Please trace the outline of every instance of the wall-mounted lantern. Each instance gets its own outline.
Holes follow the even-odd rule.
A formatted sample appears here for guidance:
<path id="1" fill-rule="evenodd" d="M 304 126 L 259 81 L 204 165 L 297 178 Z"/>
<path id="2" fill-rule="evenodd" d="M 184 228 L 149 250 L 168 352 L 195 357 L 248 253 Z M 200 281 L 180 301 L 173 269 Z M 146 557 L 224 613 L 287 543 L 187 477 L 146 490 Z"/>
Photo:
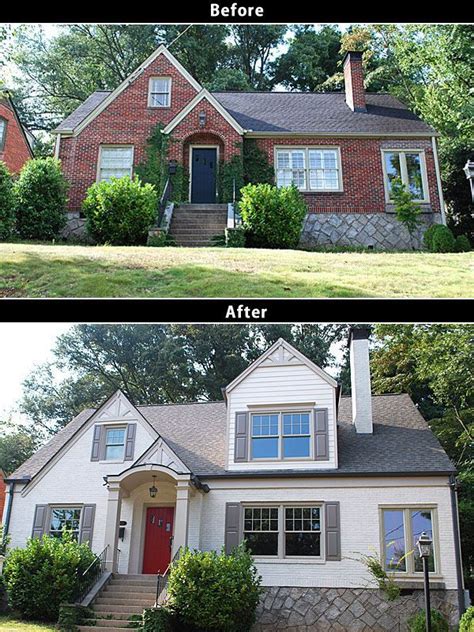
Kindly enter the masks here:
<path id="1" fill-rule="evenodd" d="M 123 542 L 125 535 L 125 528 L 128 522 L 121 520 L 119 524 L 119 537 Z"/>
<path id="2" fill-rule="evenodd" d="M 472 199 L 474 203 L 474 161 L 469 159 L 463 169 L 464 173 L 466 174 L 466 178 L 470 181 L 471 193 Z"/>
<path id="3" fill-rule="evenodd" d="M 175 175 L 177 171 L 177 160 L 169 160 L 168 165 L 168 171 L 169 175 Z"/>
<path id="4" fill-rule="evenodd" d="M 202 128 L 204 128 L 206 124 L 207 120 L 207 116 L 205 111 L 201 111 L 199 114 L 199 126 Z"/>

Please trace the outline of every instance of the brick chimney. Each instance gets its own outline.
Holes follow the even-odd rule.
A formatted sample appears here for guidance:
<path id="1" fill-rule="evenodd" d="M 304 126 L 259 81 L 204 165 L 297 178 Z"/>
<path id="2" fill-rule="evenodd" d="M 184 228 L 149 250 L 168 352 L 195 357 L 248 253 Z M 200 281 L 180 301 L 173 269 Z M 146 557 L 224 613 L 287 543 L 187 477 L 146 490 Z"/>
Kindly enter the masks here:
<path id="1" fill-rule="evenodd" d="M 360 326 L 351 328 L 349 335 L 350 359 L 351 387 L 352 411 L 352 419 L 357 433 L 373 434 L 372 406 L 371 384 L 369 358 L 368 337 L 368 328 Z"/>
<path id="2" fill-rule="evenodd" d="M 343 62 L 344 76 L 346 103 L 352 111 L 359 112 L 366 112 L 366 102 L 364 84 L 364 80 L 362 64 L 362 53 L 354 51 L 347 52 Z"/>

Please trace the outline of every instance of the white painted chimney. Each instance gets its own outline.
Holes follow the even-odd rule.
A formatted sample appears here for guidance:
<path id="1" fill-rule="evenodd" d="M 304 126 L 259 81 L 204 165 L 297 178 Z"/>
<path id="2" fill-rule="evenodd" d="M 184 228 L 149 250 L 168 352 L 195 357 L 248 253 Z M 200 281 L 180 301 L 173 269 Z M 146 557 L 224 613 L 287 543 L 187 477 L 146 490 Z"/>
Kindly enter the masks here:
<path id="1" fill-rule="evenodd" d="M 364 327 L 352 327 L 349 335 L 350 357 L 351 387 L 352 409 L 352 417 L 357 433 L 373 434 L 372 408 L 371 385 L 368 340 L 368 329 Z"/>

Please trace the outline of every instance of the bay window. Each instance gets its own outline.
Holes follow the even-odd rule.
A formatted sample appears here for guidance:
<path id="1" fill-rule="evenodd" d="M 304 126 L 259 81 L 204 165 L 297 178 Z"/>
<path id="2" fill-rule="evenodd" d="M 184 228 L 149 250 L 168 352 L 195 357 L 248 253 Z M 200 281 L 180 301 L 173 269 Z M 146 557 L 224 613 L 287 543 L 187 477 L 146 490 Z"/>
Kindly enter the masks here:
<path id="1" fill-rule="evenodd" d="M 100 150 L 99 167 L 98 179 L 101 180 L 109 181 L 113 178 L 120 178 L 126 176 L 132 177 L 133 165 L 133 146 L 101 146 Z"/>
<path id="2" fill-rule="evenodd" d="M 405 150 L 387 150 L 383 152 L 383 160 L 385 179 L 385 185 L 387 202 L 392 199 L 392 187 L 394 179 L 399 179 L 411 194 L 414 200 L 423 201 L 428 201 L 428 191 L 426 175 L 426 171 L 423 152 L 419 151 Z"/>
<path id="3" fill-rule="evenodd" d="M 383 508 L 382 513 L 382 522 L 383 534 L 382 549 L 385 569 L 392 572 L 413 574 L 423 571 L 422 561 L 419 555 L 417 544 L 420 535 L 424 530 L 433 540 L 432 554 L 429 559 L 429 572 L 438 572 L 437 568 L 435 539 L 433 535 L 433 521 L 434 509 L 414 507 L 400 508 Z"/>
<path id="4" fill-rule="evenodd" d="M 342 185 L 340 163 L 340 156 L 338 148 L 303 147 L 305 148 L 286 148 L 276 149 L 276 174 L 277 186 L 282 187 L 294 184 L 300 191 L 342 191 Z"/>

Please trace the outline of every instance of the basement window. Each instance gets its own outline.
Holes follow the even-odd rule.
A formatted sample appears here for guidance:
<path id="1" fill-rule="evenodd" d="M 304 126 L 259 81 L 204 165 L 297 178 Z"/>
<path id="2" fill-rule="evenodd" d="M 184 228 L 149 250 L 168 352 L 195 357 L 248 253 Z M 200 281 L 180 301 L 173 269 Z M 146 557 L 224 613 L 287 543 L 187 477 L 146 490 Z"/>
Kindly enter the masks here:
<path id="1" fill-rule="evenodd" d="M 167 77 L 152 77 L 149 82 L 148 105 L 149 107 L 158 108 L 166 108 L 170 107 L 171 78 Z"/>

